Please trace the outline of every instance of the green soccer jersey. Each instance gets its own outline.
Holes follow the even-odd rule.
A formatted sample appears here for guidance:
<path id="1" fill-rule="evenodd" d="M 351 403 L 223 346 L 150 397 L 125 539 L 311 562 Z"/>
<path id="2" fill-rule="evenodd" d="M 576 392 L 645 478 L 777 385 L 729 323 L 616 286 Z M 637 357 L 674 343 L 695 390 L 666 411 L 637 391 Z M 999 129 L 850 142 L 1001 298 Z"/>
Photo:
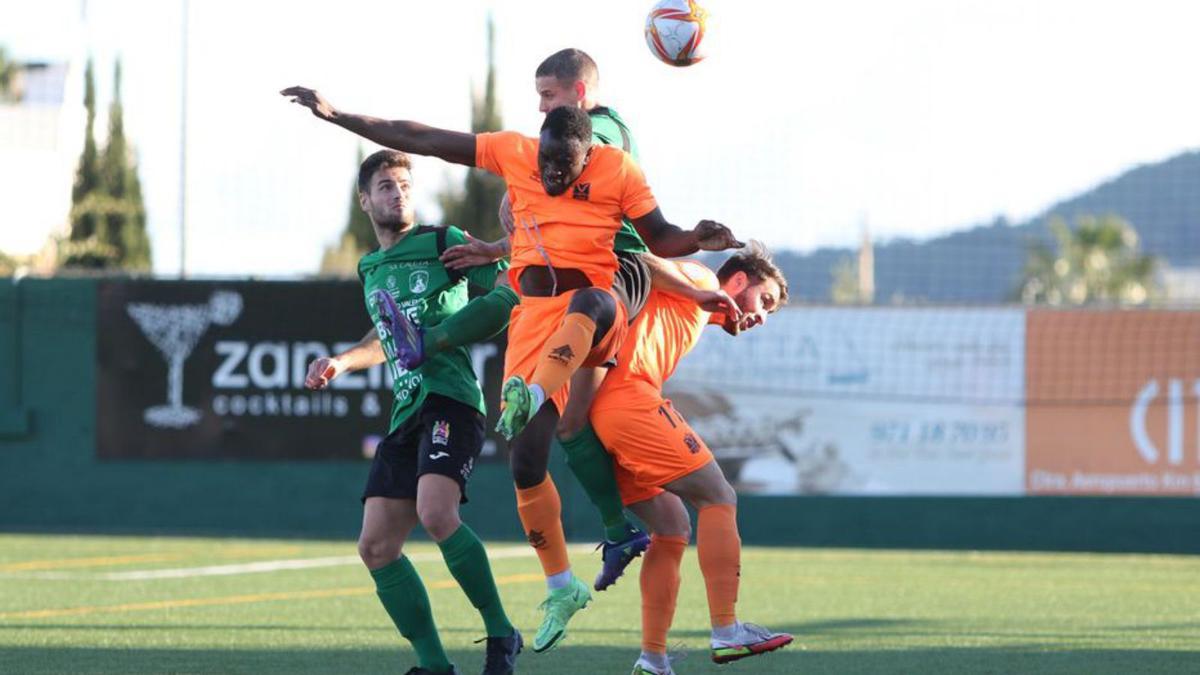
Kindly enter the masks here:
<path id="1" fill-rule="evenodd" d="M 640 162 L 635 142 L 627 125 L 613 109 L 599 105 L 588 112 L 592 123 L 593 139 L 596 142 L 621 148 L 636 160 Z M 644 253 L 650 251 L 630 221 L 623 219 L 621 228 L 615 238 L 614 251 L 621 252 Z"/>
<path id="2" fill-rule="evenodd" d="M 372 251 L 359 260 L 358 273 L 362 282 L 368 314 L 379 335 L 393 383 L 394 400 L 389 431 L 393 431 L 420 407 L 428 394 L 439 394 L 472 406 L 482 413 L 486 412 L 483 396 L 472 366 L 468 348 L 461 346 L 439 352 L 410 372 L 397 363 L 393 337 L 385 323 L 380 320 L 378 308 L 370 296 L 378 289 L 386 289 L 395 301 L 399 309 L 419 326 L 435 326 L 468 303 L 468 283 L 488 290 L 493 287 L 497 274 L 507 267 L 507 263 L 499 262 L 458 272 L 445 268 L 438 258 L 446 248 L 467 242 L 465 232 L 455 227 L 418 226 L 390 249 Z"/>

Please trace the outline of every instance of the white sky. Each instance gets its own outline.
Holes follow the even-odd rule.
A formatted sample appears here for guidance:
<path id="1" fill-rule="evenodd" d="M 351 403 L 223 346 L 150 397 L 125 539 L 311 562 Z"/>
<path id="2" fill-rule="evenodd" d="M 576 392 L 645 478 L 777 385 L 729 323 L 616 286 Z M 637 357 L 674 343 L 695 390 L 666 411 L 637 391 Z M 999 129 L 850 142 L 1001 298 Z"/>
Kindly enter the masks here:
<path id="1" fill-rule="evenodd" d="M 540 121 L 531 75 L 542 58 L 563 46 L 578 46 L 596 57 L 602 73 L 602 101 L 618 109 L 634 129 L 646 171 L 667 217 L 685 228 L 707 216 L 780 249 L 853 244 L 865 220 L 876 238 L 925 237 L 1006 215 L 1017 220 L 1138 164 L 1200 147 L 1199 3 L 1182 1 L 934 0 L 773 3 L 704 0 L 712 15 L 706 61 L 689 69 L 672 69 L 653 60 L 641 36 L 648 2 L 574 2 L 343 0 L 339 3 L 265 0 L 192 0 L 188 140 L 188 268 L 193 274 L 282 275 L 315 272 L 323 245 L 335 239 L 346 219 L 357 142 L 351 134 L 316 120 L 275 93 L 288 84 L 315 86 L 343 110 L 467 129 L 470 85 L 484 80 L 484 23 L 489 8 L 496 18 L 500 98 L 506 127 L 534 134 Z M 89 0 L 87 26 L 80 23 L 82 0 L 0 0 L 0 40 L 19 58 L 80 58 L 89 51 L 97 57 L 101 105 L 107 105 L 113 55 L 124 55 L 126 131 L 138 149 L 157 272 L 178 271 L 180 2 Z M 422 214 L 437 216 L 434 192 L 463 173 L 435 159 L 415 166 Z M 44 234 L 0 222 L 0 249 L 10 248 Z M 64 204 L 29 203 L 29 209 L 67 209 Z"/>

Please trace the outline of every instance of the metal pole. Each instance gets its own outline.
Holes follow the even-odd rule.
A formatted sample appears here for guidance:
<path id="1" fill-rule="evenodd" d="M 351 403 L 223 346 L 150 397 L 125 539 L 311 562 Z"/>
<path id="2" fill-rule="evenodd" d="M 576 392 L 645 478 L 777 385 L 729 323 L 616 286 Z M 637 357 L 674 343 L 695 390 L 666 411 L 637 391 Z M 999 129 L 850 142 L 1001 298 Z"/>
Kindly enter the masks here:
<path id="1" fill-rule="evenodd" d="M 181 41 L 181 69 L 180 114 L 179 223 L 179 278 L 186 278 L 187 272 L 186 252 L 187 234 L 186 196 L 187 188 L 187 101 L 188 79 L 188 25 L 189 5 L 188 0 L 182 0 Z"/>

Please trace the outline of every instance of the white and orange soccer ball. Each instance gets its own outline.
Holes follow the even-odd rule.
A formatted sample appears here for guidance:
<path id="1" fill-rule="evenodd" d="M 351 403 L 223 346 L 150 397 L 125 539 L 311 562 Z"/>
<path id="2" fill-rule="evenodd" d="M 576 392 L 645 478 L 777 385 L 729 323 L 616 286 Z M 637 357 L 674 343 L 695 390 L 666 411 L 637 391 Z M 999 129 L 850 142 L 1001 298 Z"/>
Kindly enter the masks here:
<path id="1" fill-rule="evenodd" d="M 653 7 L 647 17 L 645 28 L 645 38 L 652 53 L 660 60 L 669 65 L 680 67 L 692 65 L 702 60 L 705 56 L 702 49 L 708 15 L 706 10 L 693 0 L 660 0 Z"/>

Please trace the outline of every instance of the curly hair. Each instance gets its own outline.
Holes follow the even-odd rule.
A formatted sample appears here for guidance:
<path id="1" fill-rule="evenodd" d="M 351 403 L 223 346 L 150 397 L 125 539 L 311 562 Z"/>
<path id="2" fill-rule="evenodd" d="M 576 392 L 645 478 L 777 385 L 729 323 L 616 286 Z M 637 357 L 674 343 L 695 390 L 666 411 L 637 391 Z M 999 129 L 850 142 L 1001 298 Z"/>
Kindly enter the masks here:
<path id="1" fill-rule="evenodd" d="M 587 113 L 577 107 L 567 106 L 560 106 L 550 111 L 546 116 L 541 127 L 541 132 L 549 131 L 552 137 L 559 140 L 577 140 L 586 145 L 590 145 L 592 137 L 592 126 L 590 118 Z"/>

